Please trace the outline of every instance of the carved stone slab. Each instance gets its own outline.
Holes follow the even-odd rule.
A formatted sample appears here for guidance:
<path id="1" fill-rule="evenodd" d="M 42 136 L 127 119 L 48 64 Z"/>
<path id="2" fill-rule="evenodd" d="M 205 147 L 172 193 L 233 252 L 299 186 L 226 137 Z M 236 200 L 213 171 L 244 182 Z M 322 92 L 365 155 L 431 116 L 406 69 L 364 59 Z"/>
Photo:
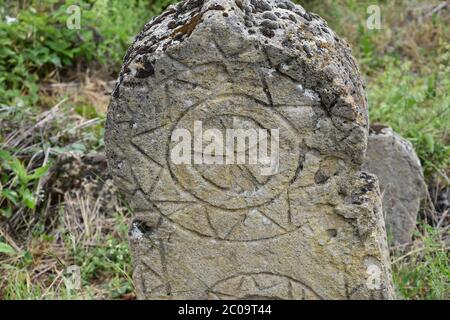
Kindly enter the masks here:
<path id="1" fill-rule="evenodd" d="M 376 178 L 360 171 L 367 144 L 367 104 L 358 69 L 348 47 L 319 17 L 288 1 L 193 0 L 181 2 L 147 24 L 127 53 L 108 113 L 105 140 L 111 173 L 136 214 L 130 230 L 130 242 L 134 260 L 134 279 L 138 297 L 144 299 L 222 299 L 233 298 L 308 299 L 385 299 L 393 296 L 379 190 Z M 244 152 L 225 147 L 224 163 L 206 163 L 207 155 L 218 160 L 220 143 L 209 149 L 213 135 L 224 139 L 233 130 L 266 134 L 267 145 L 249 139 Z M 192 162 L 174 162 L 174 151 L 180 147 L 179 132 L 191 138 L 188 144 L 194 148 L 184 155 Z M 255 148 L 277 156 L 269 173 L 265 172 L 268 162 L 251 162 L 250 155 Z M 242 153 L 248 154 L 248 161 L 237 160 Z"/>

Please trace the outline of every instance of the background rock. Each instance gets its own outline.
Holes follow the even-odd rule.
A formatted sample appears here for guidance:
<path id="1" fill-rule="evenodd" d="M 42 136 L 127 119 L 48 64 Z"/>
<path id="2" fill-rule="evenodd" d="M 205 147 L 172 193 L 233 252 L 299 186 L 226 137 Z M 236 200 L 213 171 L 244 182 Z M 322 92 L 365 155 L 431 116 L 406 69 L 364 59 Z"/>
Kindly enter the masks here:
<path id="1" fill-rule="evenodd" d="M 382 194 L 383 210 L 386 217 L 386 225 L 388 233 L 394 243 L 398 244 L 402 244 L 410 242 L 415 228 L 421 201 L 426 195 L 425 184 L 421 165 L 419 160 L 410 142 L 409 142 L 397 134 L 390 128 L 377 125 L 373 125 L 371 129 L 369 137 L 367 155 L 366 161 L 364 165 L 365 170 L 374 174 L 378 177 Z"/>

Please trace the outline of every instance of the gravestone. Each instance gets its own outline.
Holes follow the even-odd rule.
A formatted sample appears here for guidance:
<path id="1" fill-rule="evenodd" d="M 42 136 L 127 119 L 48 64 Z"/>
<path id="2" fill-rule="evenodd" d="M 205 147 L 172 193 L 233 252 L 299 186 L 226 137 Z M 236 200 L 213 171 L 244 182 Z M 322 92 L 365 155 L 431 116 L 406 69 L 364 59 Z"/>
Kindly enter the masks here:
<path id="1" fill-rule="evenodd" d="M 367 144 L 367 102 L 358 69 L 346 43 L 338 38 L 321 18 L 288 1 L 240 0 L 195 0 L 180 2 L 146 24 L 126 55 L 108 112 L 105 140 L 110 169 L 118 186 L 126 196 L 135 214 L 130 230 L 130 242 L 134 263 L 134 280 L 137 294 L 140 299 L 226 299 L 230 298 L 309 299 L 393 299 L 388 253 L 377 178 L 360 171 Z"/>
<path id="2" fill-rule="evenodd" d="M 393 244 L 402 244 L 410 242 L 417 223 L 417 217 L 420 207 L 421 200 L 425 197 L 426 191 L 422 168 L 420 161 L 414 150 L 412 144 L 397 134 L 390 128 L 374 124 L 371 128 L 368 141 L 368 149 L 364 169 L 378 177 L 382 194 L 382 201 L 387 230 Z"/>

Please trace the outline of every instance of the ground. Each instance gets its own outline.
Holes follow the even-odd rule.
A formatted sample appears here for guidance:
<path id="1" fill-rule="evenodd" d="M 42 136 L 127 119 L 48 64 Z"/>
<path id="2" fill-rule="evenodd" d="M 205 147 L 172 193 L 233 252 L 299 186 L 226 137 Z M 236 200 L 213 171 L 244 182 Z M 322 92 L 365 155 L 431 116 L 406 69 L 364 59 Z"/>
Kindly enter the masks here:
<path id="1" fill-rule="evenodd" d="M 0 299 L 134 299 L 127 235 L 131 212 L 116 190 L 106 170 L 103 140 L 105 113 L 111 92 L 127 47 L 145 22 L 173 1 L 168 0 L 98 1 L 40 1 L 0 1 Z M 450 299 L 449 235 L 450 111 L 450 10 L 448 1 L 402 1 L 310 0 L 298 1 L 306 8 L 321 15 L 338 34 L 350 43 L 366 80 L 371 122 L 389 125 L 413 144 L 421 160 L 429 189 L 429 196 L 423 203 L 414 239 L 410 244 L 390 248 L 396 288 L 399 297 L 406 299 Z M 381 10 L 381 29 L 368 29 L 367 20 L 373 12 L 367 8 L 375 3 Z M 77 3 L 81 11 L 80 29 L 69 29 L 67 23 L 75 11 L 66 9 Z M 82 275 L 80 286 L 73 286 L 73 273 Z"/>

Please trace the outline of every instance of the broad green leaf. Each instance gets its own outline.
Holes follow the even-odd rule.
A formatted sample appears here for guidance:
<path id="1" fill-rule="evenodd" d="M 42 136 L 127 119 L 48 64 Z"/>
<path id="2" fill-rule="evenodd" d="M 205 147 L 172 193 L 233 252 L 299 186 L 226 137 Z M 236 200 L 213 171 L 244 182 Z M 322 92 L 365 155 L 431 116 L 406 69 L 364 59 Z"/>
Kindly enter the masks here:
<path id="1" fill-rule="evenodd" d="M 16 191 L 6 188 L 1 191 L 1 195 L 11 201 L 12 203 L 17 204 L 18 199 L 18 195 Z"/>
<path id="2" fill-rule="evenodd" d="M 25 189 L 22 193 L 22 201 L 28 208 L 33 209 L 35 208 L 36 202 L 36 201 L 33 195 L 29 189 Z"/>
<path id="3" fill-rule="evenodd" d="M 25 167 L 22 164 L 17 158 L 13 158 L 12 161 L 9 162 L 9 164 L 11 168 L 15 173 L 18 177 L 20 181 L 25 182 L 29 181 L 28 180 L 27 172 Z"/>
<path id="4" fill-rule="evenodd" d="M 5 150 L 0 150 L 0 159 L 3 160 L 12 160 L 12 158 L 9 152 Z"/>
<path id="5" fill-rule="evenodd" d="M 12 209 L 9 205 L 8 207 L 0 209 L 0 215 L 7 218 L 8 219 L 10 219 L 12 216 Z"/>
<path id="6" fill-rule="evenodd" d="M 0 253 L 7 254 L 13 254 L 17 252 L 12 248 L 12 247 L 7 244 L 3 242 L 0 242 Z"/>
<path id="7" fill-rule="evenodd" d="M 33 173 L 29 175 L 28 176 L 29 181 L 35 180 L 40 178 L 48 171 L 49 167 L 49 165 L 45 165 L 45 166 L 40 167 L 36 169 L 35 169 Z"/>

